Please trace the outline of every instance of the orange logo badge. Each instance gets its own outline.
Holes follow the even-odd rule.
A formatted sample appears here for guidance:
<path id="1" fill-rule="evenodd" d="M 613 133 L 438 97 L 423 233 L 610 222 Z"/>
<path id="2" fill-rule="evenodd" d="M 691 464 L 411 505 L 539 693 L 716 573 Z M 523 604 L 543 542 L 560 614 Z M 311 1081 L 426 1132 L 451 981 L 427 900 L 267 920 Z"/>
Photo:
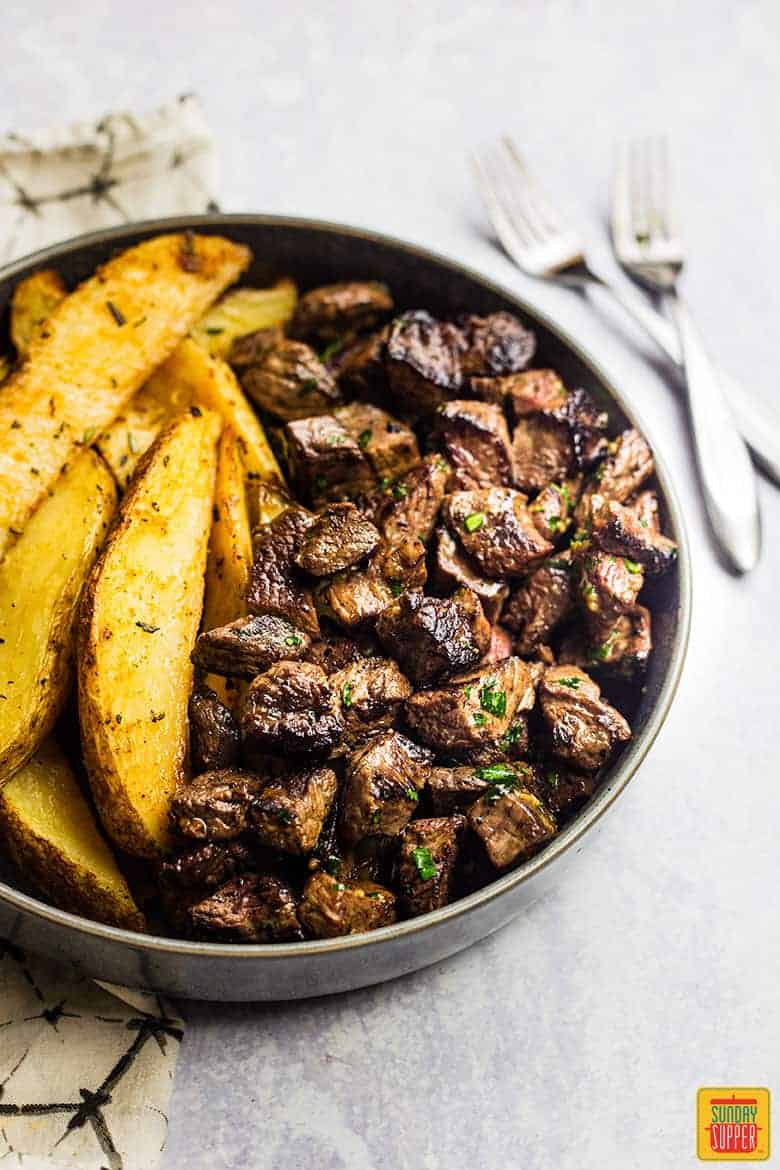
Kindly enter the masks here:
<path id="1" fill-rule="evenodd" d="M 719 1087 L 705 1087 L 699 1089 L 697 1096 L 697 1152 L 699 1159 L 711 1161 L 766 1161 L 770 1155 L 770 1094 L 767 1088 Z"/>

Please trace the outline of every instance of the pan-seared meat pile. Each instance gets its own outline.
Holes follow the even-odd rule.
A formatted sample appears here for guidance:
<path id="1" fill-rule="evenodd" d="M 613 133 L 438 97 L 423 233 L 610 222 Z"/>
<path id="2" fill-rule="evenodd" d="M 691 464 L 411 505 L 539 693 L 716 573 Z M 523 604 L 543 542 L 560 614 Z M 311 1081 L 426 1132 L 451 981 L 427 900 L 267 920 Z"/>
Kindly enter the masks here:
<path id="1" fill-rule="evenodd" d="M 535 855 L 596 792 L 605 770 L 631 736 L 630 724 L 652 648 L 651 604 L 658 576 L 675 570 L 676 546 L 664 533 L 650 450 L 637 430 L 610 431 L 608 414 L 586 389 L 570 387 L 537 355 L 535 335 L 507 311 L 442 320 L 420 306 L 394 310 L 391 291 L 371 280 L 332 284 L 304 292 L 287 329 L 260 330 L 233 343 L 230 360 L 264 417 L 289 484 L 288 497 L 254 484 L 253 559 L 243 608 L 221 627 L 201 632 L 192 653 L 197 682 L 189 704 L 191 774 L 171 802 L 171 829 L 176 851 L 157 865 L 162 906 L 175 929 L 195 938 L 278 943 L 362 932 L 433 911 Z M 202 681 L 206 674 L 230 679 L 229 708 Z"/>

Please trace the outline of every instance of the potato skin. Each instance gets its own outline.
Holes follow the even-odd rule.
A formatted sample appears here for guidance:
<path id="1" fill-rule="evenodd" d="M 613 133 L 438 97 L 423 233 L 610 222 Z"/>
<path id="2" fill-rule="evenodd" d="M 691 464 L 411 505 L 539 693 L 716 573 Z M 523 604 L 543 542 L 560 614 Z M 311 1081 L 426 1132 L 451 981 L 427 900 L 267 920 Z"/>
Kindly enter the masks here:
<path id="1" fill-rule="evenodd" d="M 172 794 L 184 778 L 188 738 L 187 708 L 194 674 L 190 659 L 201 617 L 205 571 L 221 420 L 217 415 L 196 408 L 168 425 L 148 452 L 124 500 L 118 519 L 85 590 L 79 617 L 78 678 L 79 707 L 84 753 L 96 806 L 107 832 L 126 852 L 146 858 L 157 858 L 169 845 L 168 813 Z"/>

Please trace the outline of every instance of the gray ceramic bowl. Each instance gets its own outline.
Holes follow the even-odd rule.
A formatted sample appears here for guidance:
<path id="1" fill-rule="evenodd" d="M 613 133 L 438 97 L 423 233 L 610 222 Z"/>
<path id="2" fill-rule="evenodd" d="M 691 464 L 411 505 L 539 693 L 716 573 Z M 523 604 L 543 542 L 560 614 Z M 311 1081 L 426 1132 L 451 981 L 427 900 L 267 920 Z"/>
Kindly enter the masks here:
<path id="1" fill-rule="evenodd" d="M 681 512 L 667 474 L 656 453 L 656 484 L 662 503 L 665 529 L 681 546 L 677 570 L 653 585 L 648 602 L 653 613 L 655 648 L 643 691 L 629 715 L 635 733 L 631 742 L 613 763 L 595 797 L 538 856 L 479 891 L 439 911 L 366 934 L 341 939 L 261 946 L 197 943 L 136 934 L 100 925 L 50 907 L 22 888 L 18 876 L 7 871 L 7 883 L 0 882 L 0 935 L 31 951 L 74 960 L 90 976 L 128 985 L 152 988 L 179 997 L 230 1000 L 290 999 L 344 991 L 390 979 L 443 959 L 505 925 L 561 875 L 595 833 L 598 823 L 632 778 L 659 731 L 673 700 L 685 655 L 690 617 L 689 554 Z M 392 238 L 327 223 L 251 215 L 209 216 L 150 222 L 85 236 L 20 260 L 0 271 L 0 341 L 7 326 L 7 305 L 17 280 L 41 266 L 55 266 L 70 285 L 84 278 L 113 253 L 156 233 L 190 227 L 207 232 L 218 232 L 251 246 L 256 259 L 245 280 L 258 284 L 289 273 L 303 289 L 339 279 L 369 277 L 388 282 L 400 308 L 424 307 L 444 316 L 464 310 L 484 313 L 500 309 L 515 311 L 537 331 L 539 361 L 560 371 L 567 385 L 584 385 L 610 412 L 613 425 L 634 424 L 645 430 L 624 398 L 586 354 L 550 321 L 507 291 L 455 263 Z"/>

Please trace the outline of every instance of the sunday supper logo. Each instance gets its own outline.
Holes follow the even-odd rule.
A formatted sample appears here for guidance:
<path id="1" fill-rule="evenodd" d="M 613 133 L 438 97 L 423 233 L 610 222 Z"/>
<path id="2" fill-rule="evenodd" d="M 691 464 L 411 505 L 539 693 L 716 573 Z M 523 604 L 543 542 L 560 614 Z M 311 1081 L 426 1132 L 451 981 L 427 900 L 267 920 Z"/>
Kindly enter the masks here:
<path id="1" fill-rule="evenodd" d="M 704 1087 L 699 1089 L 697 1096 L 697 1154 L 700 1160 L 719 1161 L 766 1161 L 770 1155 L 770 1143 L 769 1090 L 765 1088 L 721 1087 Z"/>

